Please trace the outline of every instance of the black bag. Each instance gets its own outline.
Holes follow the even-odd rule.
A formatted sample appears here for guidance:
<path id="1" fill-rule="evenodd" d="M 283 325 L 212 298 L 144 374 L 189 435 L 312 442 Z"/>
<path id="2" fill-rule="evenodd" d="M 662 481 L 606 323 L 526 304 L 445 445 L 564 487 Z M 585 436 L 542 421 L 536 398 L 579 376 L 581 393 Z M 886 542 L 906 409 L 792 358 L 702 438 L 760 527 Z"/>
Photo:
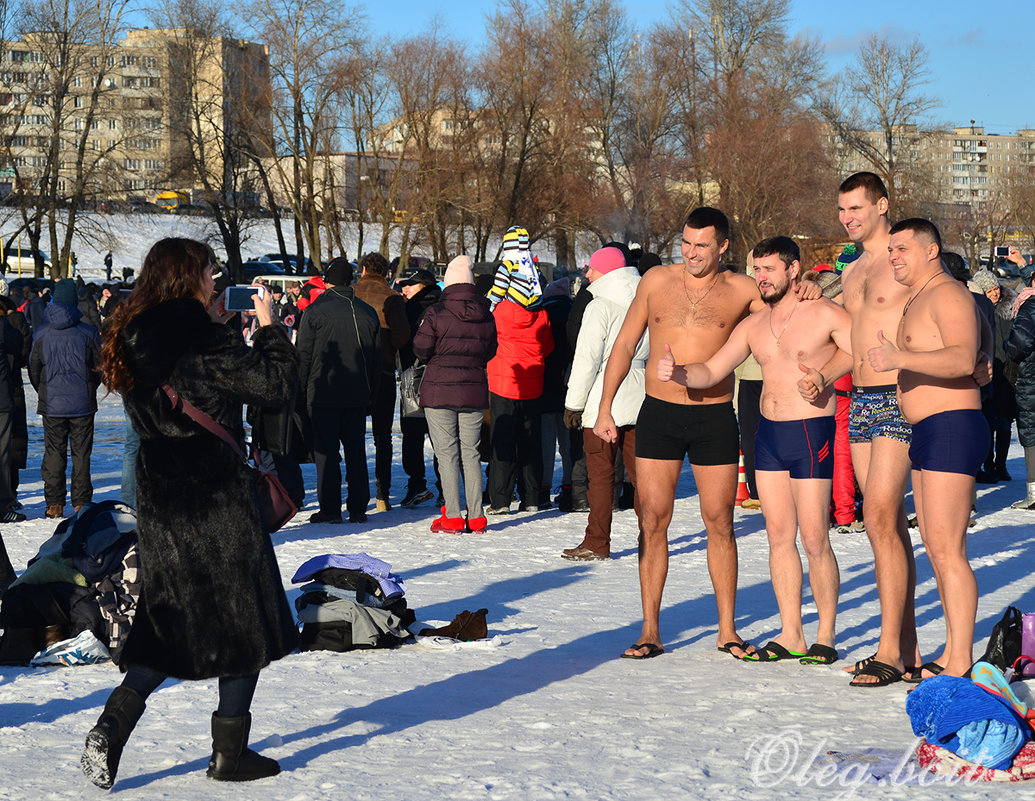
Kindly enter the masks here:
<path id="1" fill-rule="evenodd" d="M 400 417 L 424 417 L 424 410 L 420 406 L 420 390 L 424 375 L 426 365 L 416 362 L 401 372 L 400 377 Z"/>
<path id="2" fill-rule="evenodd" d="M 1012 666 L 1021 655 L 1022 629 L 1022 614 L 1017 608 L 1010 606 L 1004 613 L 1000 620 L 993 628 L 985 652 L 980 661 L 988 662 L 1003 671 Z"/>

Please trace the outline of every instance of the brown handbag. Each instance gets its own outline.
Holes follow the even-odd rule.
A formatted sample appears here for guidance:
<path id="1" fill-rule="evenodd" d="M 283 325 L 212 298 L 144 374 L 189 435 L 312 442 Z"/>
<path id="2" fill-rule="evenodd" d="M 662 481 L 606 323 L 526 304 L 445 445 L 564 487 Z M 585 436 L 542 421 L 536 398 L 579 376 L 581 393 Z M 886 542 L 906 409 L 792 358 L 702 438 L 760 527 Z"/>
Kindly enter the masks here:
<path id="1" fill-rule="evenodd" d="M 264 472 L 252 466 L 242 448 L 226 428 L 178 394 L 169 384 L 164 384 L 162 388 L 172 403 L 174 408 L 182 411 L 207 430 L 231 446 L 247 467 L 254 475 L 254 484 L 260 515 L 267 533 L 273 533 L 285 525 L 297 513 L 297 507 L 280 481 L 274 474 Z"/>

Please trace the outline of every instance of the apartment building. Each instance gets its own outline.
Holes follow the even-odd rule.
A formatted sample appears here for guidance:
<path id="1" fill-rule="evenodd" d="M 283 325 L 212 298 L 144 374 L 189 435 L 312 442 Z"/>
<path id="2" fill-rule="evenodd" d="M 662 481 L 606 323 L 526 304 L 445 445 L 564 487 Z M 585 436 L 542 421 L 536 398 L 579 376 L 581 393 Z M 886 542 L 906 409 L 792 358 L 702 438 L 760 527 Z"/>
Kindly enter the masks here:
<path id="1" fill-rule="evenodd" d="M 945 130 L 924 131 L 913 124 L 895 130 L 893 141 L 900 163 L 927 171 L 936 185 L 939 203 L 973 204 L 991 200 L 999 193 L 1005 192 L 1016 180 L 1035 179 L 1035 130 L 1025 129 L 1011 135 L 987 133 L 984 127 L 972 125 Z M 846 174 L 873 169 L 872 163 L 830 134 L 828 139 L 842 172 Z M 886 154 L 887 148 L 882 131 L 866 131 L 859 134 L 876 150 Z"/>
<path id="2" fill-rule="evenodd" d="M 193 142 L 209 143 L 205 168 L 218 175 L 224 166 L 216 140 L 246 123 L 266 133 L 270 128 L 268 51 L 264 45 L 225 38 L 197 38 L 182 30 L 146 29 L 131 30 L 120 42 L 111 45 L 69 44 L 67 38 L 53 33 L 29 33 L 17 41 L 0 43 L 0 194 L 21 191 L 30 193 L 44 181 L 54 181 L 59 196 L 80 193 L 91 199 L 145 197 L 166 186 L 197 188 L 202 184 L 195 161 L 184 155 Z M 188 140 L 192 118 L 201 119 L 200 130 Z M 248 108 L 247 117 L 235 114 L 235 108 Z"/>

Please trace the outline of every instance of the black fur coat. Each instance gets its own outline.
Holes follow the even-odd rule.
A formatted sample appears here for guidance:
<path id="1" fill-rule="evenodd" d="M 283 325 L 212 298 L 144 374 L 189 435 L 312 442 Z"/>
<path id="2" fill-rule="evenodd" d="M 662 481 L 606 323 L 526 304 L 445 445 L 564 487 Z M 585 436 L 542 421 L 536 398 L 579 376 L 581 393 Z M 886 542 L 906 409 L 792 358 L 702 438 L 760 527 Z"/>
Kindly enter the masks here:
<path id="1" fill-rule="evenodd" d="M 295 649 L 298 637 L 270 540 L 261 524 L 250 473 L 230 447 L 180 411 L 175 411 L 160 386 L 166 382 L 243 442 L 242 404 L 270 406 L 289 402 L 297 377 L 297 354 L 279 326 L 267 326 L 257 331 L 250 349 L 230 327 L 212 323 L 202 305 L 194 300 L 167 301 L 136 316 L 123 330 L 128 366 L 136 384 L 126 399 L 126 408 L 141 441 L 137 462 L 138 533 L 142 590 L 136 615 L 121 661 L 122 666 L 143 665 L 173 677 L 192 679 L 251 674 Z"/>

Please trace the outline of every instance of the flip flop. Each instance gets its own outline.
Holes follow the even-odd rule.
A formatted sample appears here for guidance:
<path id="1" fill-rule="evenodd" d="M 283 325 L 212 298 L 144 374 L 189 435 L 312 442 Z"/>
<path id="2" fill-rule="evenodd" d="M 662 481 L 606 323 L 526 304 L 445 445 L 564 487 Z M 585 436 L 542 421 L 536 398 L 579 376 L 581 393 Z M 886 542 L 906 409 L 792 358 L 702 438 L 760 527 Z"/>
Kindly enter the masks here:
<path id="1" fill-rule="evenodd" d="M 839 655 L 836 649 L 819 643 L 814 643 L 808 650 L 805 656 L 798 660 L 802 665 L 827 665 L 831 664 L 839 659 Z"/>
<path id="2" fill-rule="evenodd" d="M 656 644 L 647 642 L 648 643 L 633 643 L 627 650 L 636 650 L 647 649 L 646 653 L 642 654 L 633 654 L 623 653 L 620 658 L 635 659 L 637 660 L 653 658 L 664 654 L 664 649 Z"/>
<path id="3" fill-rule="evenodd" d="M 853 679 L 848 686 L 855 687 L 868 688 L 885 686 L 902 680 L 903 673 L 891 665 L 872 659 L 862 670 L 857 673 L 855 677 L 866 676 L 877 678 L 877 682 L 858 682 Z"/>
<path id="4" fill-rule="evenodd" d="M 771 641 L 754 654 L 744 657 L 743 661 L 758 662 L 771 662 L 804 658 L 806 654 L 801 652 L 790 651 L 776 641 Z M 764 657 L 763 654 L 769 654 Z"/>
<path id="5" fill-rule="evenodd" d="M 749 642 L 745 640 L 743 641 L 731 641 L 726 643 L 722 646 L 717 648 L 718 651 L 730 654 L 734 658 L 741 661 L 757 652 L 757 650 L 753 652 L 749 653 L 748 649 L 755 647 Z M 733 648 L 738 648 L 745 652 L 745 656 L 739 656 L 733 653 Z"/>
<path id="6" fill-rule="evenodd" d="M 858 661 L 857 661 L 851 669 L 845 668 L 845 672 L 849 673 L 854 676 L 859 674 L 864 669 L 872 662 L 876 660 L 876 655 L 874 655 Z"/>

